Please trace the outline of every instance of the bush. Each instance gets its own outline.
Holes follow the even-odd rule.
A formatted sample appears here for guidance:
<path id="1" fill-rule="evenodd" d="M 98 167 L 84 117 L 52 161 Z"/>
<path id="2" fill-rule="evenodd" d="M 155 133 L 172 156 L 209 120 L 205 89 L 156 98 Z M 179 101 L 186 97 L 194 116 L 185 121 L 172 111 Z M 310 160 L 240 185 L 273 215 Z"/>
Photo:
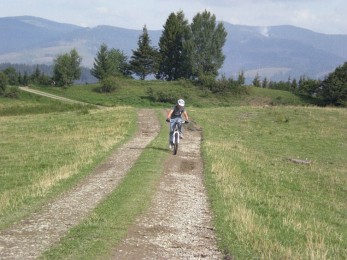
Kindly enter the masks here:
<path id="1" fill-rule="evenodd" d="M 250 94 L 250 90 L 249 87 L 241 85 L 237 85 L 231 88 L 231 93 L 234 95 L 248 95 Z"/>
<path id="2" fill-rule="evenodd" d="M 14 86 L 11 86 L 5 90 L 4 96 L 10 98 L 18 98 L 19 96 L 19 88 Z"/>
<path id="3" fill-rule="evenodd" d="M 224 76 L 223 76 L 219 79 L 216 80 L 214 76 L 204 75 L 199 77 L 199 78 L 196 82 L 196 84 L 204 89 L 207 89 L 213 93 L 218 94 L 224 94 L 229 92 L 235 95 L 248 94 L 249 94 L 249 92 L 247 88 L 241 85 L 239 81 L 236 81 L 232 79 L 233 78 L 228 79 Z"/>
<path id="4" fill-rule="evenodd" d="M 112 76 L 109 76 L 107 77 L 101 81 L 101 86 L 100 91 L 104 93 L 109 93 L 114 91 L 119 88 L 119 81 L 116 77 Z"/>
<path id="5" fill-rule="evenodd" d="M 195 84 L 203 89 L 207 89 L 211 91 L 211 92 L 215 92 L 212 90 L 215 89 L 216 81 L 214 76 L 206 75 L 200 75 L 198 79 L 198 80 L 195 81 Z"/>
<path id="6" fill-rule="evenodd" d="M 156 102 L 166 103 L 170 103 L 175 104 L 179 98 L 181 98 L 180 93 L 174 89 L 170 89 L 165 91 L 159 90 L 154 90 L 151 86 L 149 89 L 148 87 L 147 93 L 151 101 Z"/>

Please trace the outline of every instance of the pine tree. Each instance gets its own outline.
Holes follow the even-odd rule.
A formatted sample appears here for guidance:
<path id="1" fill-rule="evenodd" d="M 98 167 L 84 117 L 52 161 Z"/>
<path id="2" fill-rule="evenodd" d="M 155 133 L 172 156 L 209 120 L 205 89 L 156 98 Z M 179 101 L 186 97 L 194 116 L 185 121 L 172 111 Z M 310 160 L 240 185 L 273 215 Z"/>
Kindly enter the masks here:
<path id="1" fill-rule="evenodd" d="M 238 74 L 238 78 L 237 82 L 238 86 L 241 86 L 245 84 L 245 78 L 244 71 L 242 71 Z"/>
<path id="2" fill-rule="evenodd" d="M 4 72 L 0 71 L 0 96 L 3 96 L 5 94 L 8 83 L 8 78 Z"/>
<path id="3" fill-rule="evenodd" d="M 32 82 L 37 84 L 39 82 L 39 78 L 41 74 L 41 72 L 39 66 L 40 65 L 36 65 L 35 71 L 31 74 L 30 78 Z"/>
<path id="4" fill-rule="evenodd" d="M 160 61 L 159 66 L 159 70 L 157 74 L 157 78 L 165 79 L 169 81 L 174 80 L 181 78 L 187 78 L 190 74 L 189 70 L 187 54 L 186 50 L 184 48 L 184 44 L 189 38 L 190 34 L 190 30 L 188 22 L 184 17 L 184 13 L 181 11 L 176 14 L 171 12 L 164 26 L 164 29 L 159 41 L 159 57 Z"/>
<path id="5" fill-rule="evenodd" d="M 268 88 L 268 83 L 269 85 L 268 79 L 265 77 L 262 82 L 261 85 L 262 88 Z"/>
<path id="6" fill-rule="evenodd" d="M 129 71 L 129 67 L 127 63 L 127 58 L 125 54 L 121 51 L 117 49 L 113 49 L 109 50 L 107 46 L 104 42 L 100 47 L 100 48 L 94 60 L 93 67 L 90 71 L 93 76 L 100 80 L 102 80 L 110 76 L 117 76 L 122 75 L 127 76 L 131 74 Z"/>
<path id="7" fill-rule="evenodd" d="M 133 50 L 133 54 L 130 61 L 131 68 L 132 72 L 139 76 L 141 80 L 144 80 L 148 75 L 156 72 L 156 65 L 157 55 L 156 50 L 149 44 L 151 43 L 146 26 L 144 26 L 142 35 L 140 35 L 138 42 L 138 48 L 137 50 Z"/>
<path id="8" fill-rule="evenodd" d="M 216 16 L 205 10 L 202 14 L 198 13 L 193 19 L 191 26 L 192 37 L 191 41 L 190 52 L 190 57 L 192 62 L 192 66 L 193 78 L 199 77 L 199 75 L 212 76 L 214 77 L 218 75 L 218 70 L 222 67 L 225 57 L 222 51 L 222 49 L 226 40 L 227 33 L 222 23 L 218 23 L 216 26 Z"/>
<path id="9" fill-rule="evenodd" d="M 261 87 L 261 83 L 259 74 L 257 73 L 255 77 L 252 82 L 253 86 L 257 87 Z"/>
<path id="10" fill-rule="evenodd" d="M 92 75 L 98 79 L 101 80 L 106 77 L 109 73 L 110 69 L 110 66 L 108 60 L 108 48 L 106 44 L 104 42 L 100 47 L 94 60 L 93 67 L 90 72 L 91 72 Z"/>
<path id="11" fill-rule="evenodd" d="M 296 79 L 294 78 L 292 82 L 291 83 L 291 89 L 292 93 L 296 93 L 298 86 Z"/>

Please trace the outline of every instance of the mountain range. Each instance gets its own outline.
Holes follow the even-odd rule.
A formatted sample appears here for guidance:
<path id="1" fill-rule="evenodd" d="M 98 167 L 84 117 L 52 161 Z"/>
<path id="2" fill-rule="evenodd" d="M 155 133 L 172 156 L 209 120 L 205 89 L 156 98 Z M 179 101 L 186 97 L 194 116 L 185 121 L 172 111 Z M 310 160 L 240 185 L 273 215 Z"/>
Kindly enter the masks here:
<path id="1" fill-rule="evenodd" d="M 239 73 L 243 71 L 248 79 L 253 78 L 257 75 L 273 80 L 286 80 L 290 77 L 297 78 L 304 76 L 316 79 L 322 78 L 337 67 L 347 61 L 347 35 L 332 35 L 319 33 L 293 26 L 271 26 L 267 27 L 235 25 L 223 22 L 225 28 L 228 34 L 223 50 L 226 57 L 224 64 L 220 71 L 223 75 L 235 77 Z M 132 50 L 136 49 L 139 37 L 143 31 L 104 25 L 91 28 L 56 22 L 32 16 L 19 16 L 15 17 L 0 17 L 0 63 L 47 64 L 52 64 L 53 60 L 57 55 L 68 52 L 75 47 L 82 58 L 82 65 L 91 68 L 96 54 L 102 43 L 106 43 L 109 48 L 115 48 L 123 51 L 129 58 L 132 54 Z M 162 31 L 147 29 L 153 46 L 157 47 Z"/>

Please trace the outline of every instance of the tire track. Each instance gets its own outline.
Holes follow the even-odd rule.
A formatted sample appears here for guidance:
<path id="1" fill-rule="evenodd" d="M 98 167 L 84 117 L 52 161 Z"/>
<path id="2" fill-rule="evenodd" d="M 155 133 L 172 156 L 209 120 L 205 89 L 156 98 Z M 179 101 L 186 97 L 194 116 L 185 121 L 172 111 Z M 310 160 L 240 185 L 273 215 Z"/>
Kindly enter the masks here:
<path id="1" fill-rule="evenodd" d="M 73 104 L 77 104 L 94 106 L 100 108 L 105 108 L 105 107 L 97 105 L 91 104 L 84 102 L 79 101 L 67 98 L 55 95 L 45 92 L 29 88 L 30 87 L 19 87 L 20 90 L 24 91 L 38 95 L 54 99 L 68 103 Z"/>
<path id="2" fill-rule="evenodd" d="M 127 236 L 115 249 L 113 255 L 113 259 L 207 259 L 223 259 L 222 253 L 218 251 L 210 212 L 206 193 L 203 181 L 203 165 L 200 150 L 201 136 L 200 132 L 193 129 L 195 131 L 185 131 L 185 138 L 181 141 L 177 155 L 170 155 L 165 164 L 165 170 L 150 208 L 147 213 L 139 217 L 136 222 L 130 229 Z"/>

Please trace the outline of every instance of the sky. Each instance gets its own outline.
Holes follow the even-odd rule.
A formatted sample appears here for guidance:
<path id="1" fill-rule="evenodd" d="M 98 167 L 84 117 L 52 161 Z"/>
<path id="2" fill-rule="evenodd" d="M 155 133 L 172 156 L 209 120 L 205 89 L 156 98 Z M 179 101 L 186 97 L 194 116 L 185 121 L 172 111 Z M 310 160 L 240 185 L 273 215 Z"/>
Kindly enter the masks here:
<path id="1" fill-rule="evenodd" d="M 326 34 L 347 34 L 347 0 L 341 0 L 10 0 L 0 0 L 0 17 L 17 16 L 27 15 L 40 17 L 58 22 L 72 24 L 85 27 L 94 27 L 100 25 L 108 25 L 130 29 L 142 29 L 144 25 L 150 30 L 161 30 L 171 12 L 183 11 L 187 20 L 191 22 L 195 15 L 206 10 L 215 15 L 218 21 L 228 22 L 232 24 L 258 26 L 291 25 Z"/>

